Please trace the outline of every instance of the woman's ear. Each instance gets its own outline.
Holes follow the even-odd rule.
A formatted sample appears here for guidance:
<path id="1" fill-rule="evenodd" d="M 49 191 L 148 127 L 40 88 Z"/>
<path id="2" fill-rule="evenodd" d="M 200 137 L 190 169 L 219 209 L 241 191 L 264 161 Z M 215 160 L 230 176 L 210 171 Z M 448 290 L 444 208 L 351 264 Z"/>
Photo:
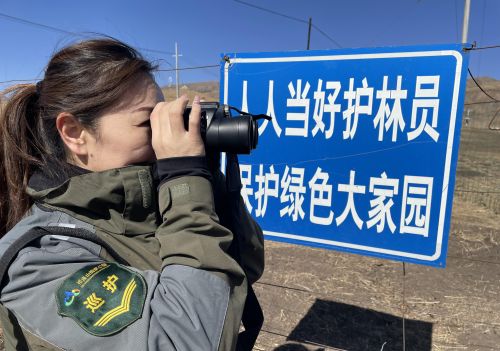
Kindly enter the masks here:
<path id="1" fill-rule="evenodd" d="M 75 155 L 79 157 L 84 157 L 88 156 L 88 138 L 89 134 L 77 119 L 71 114 L 66 112 L 62 112 L 57 116 L 56 121 L 56 127 L 62 140 L 67 148 Z"/>

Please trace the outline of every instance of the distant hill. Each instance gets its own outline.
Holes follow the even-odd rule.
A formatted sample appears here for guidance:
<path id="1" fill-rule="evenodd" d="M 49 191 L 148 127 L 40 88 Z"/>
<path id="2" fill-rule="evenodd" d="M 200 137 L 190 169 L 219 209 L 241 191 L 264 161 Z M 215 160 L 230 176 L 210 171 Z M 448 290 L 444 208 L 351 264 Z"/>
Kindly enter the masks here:
<path id="1" fill-rule="evenodd" d="M 179 91 L 179 95 L 187 94 L 191 102 L 195 95 L 199 95 L 202 100 L 207 101 L 219 101 L 219 82 L 215 81 L 210 81 L 208 82 L 190 83 L 181 85 Z M 163 87 L 162 90 L 165 97 L 166 101 L 173 101 L 176 97 L 176 86 L 170 87 Z"/>
<path id="2" fill-rule="evenodd" d="M 491 102 L 492 100 L 482 92 L 472 80 L 468 79 L 467 83 L 465 103 L 463 115 L 464 124 L 462 125 L 477 128 L 486 128 L 490 127 L 496 129 L 500 129 L 500 103 L 487 103 L 473 104 L 480 102 Z M 486 77 L 481 78 L 476 78 L 479 84 L 489 95 L 500 101 L 500 81 Z"/>
<path id="3" fill-rule="evenodd" d="M 476 128 L 487 128 L 490 123 L 492 128 L 500 128 L 500 112 L 492 122 L 494 116 L 500 109 L 500 103 L 491 103 L 466 105 L 470 103 L 485 102 L 493 101 L 481 91 L 471 79 L 468 79 L 466 86 L 466 96 L 463 117 L 465 126 Z M 200 97 L 206 101 L 219 101 L 219 82 L 215 81 L 197 83 L 190 83 L 183 85 L 180 89 L 180 94 L 186 93 L 191 100 L 195 95 L 200 95 Z M 500 80 L 493 79 L 488 77 L 476 78 L 476 79 L 483 89 L 498 100 L 500 100 Z M 162 89 L 167 101 L 175 99 L 176 95 L 175 86 Z"/>

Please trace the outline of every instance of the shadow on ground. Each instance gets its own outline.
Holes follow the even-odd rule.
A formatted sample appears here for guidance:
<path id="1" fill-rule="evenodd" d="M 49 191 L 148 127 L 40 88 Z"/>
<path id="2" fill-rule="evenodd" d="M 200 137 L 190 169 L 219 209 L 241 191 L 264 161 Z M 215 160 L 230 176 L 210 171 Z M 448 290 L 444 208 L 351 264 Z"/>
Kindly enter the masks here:
<path id="1" fill-rule="evenodd" d="M 352 351 L 371 351 L 375 350 L 390 351 L 395 350 L 399 351 L 403 349 L 403 319 L 396 316 L 351 305 L 317 299 L 306 315 L 288 336 L 287 340 L 319 346 L 312 350 L 319 351 L 326 347 Z M 405 320 L 406 330 L 405 336 L 406 340 L 406 351 L 430 351 L 432 347 L 432 323 L 415 320 Z M 274 351 L 304 351 L 309 349 L 299 344 L 286 344 L 278 347 Z"/>

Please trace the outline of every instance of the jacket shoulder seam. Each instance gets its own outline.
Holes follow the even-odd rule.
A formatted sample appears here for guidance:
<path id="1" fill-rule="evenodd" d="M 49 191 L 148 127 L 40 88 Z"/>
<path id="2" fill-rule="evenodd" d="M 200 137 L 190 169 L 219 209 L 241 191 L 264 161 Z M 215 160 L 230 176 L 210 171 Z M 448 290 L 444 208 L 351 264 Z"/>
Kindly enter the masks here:
<path id="1" fill-rule="evenodd" d="M 226 286 L 227 300 L 225 305 L 224 316 L 221 321 L 218 327 L 219 331 L 220 330 L 218 338 L 217 347 L 215 350 L 219 350 L 225 323 L 226 322 L 227 314 L 229 306 L 230 296 L 230 292 L 231 288 L 229 284 L 226 284 Z"/>

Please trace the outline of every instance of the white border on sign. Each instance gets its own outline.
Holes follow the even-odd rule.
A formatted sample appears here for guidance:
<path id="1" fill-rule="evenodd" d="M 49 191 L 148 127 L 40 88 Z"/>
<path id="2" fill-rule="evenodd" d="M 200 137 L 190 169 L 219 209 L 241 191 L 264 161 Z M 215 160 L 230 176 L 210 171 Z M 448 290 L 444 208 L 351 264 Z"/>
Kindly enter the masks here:
<path id="1" fill-rule="evenodd" d="M 445 56 L 453 56 L 457 61 L 453 93 L 446 155 L 443 180 L 442 196 L 440 214 L 438 225 L 438 234 L 435 253 L 431 256 L 373 247 L 329 240 L 307 237 L 291 234 L 268 231 L 263 231 L 265 235 L 334 246 L 360 250 L 427 261 L 436 261 L 441 255 L 448 190 L 455 125 L 456 121 L 459 90 L 460 86 L 462 63 L 462 57 L 460 53 L 455 50 L 436 50 L 436 51 L 376 53 L 370 54 L 334 55 L 295 57 L 248 58 L 231 58 L 231 63 L 226 62 L 224 68 L 224 104 L 228 103 L 228 83 L 229 65 L 237 63 L 257 63 L 290 62 L 327 61 L 366 59 L 401 58 L 410 57 Z"/>

